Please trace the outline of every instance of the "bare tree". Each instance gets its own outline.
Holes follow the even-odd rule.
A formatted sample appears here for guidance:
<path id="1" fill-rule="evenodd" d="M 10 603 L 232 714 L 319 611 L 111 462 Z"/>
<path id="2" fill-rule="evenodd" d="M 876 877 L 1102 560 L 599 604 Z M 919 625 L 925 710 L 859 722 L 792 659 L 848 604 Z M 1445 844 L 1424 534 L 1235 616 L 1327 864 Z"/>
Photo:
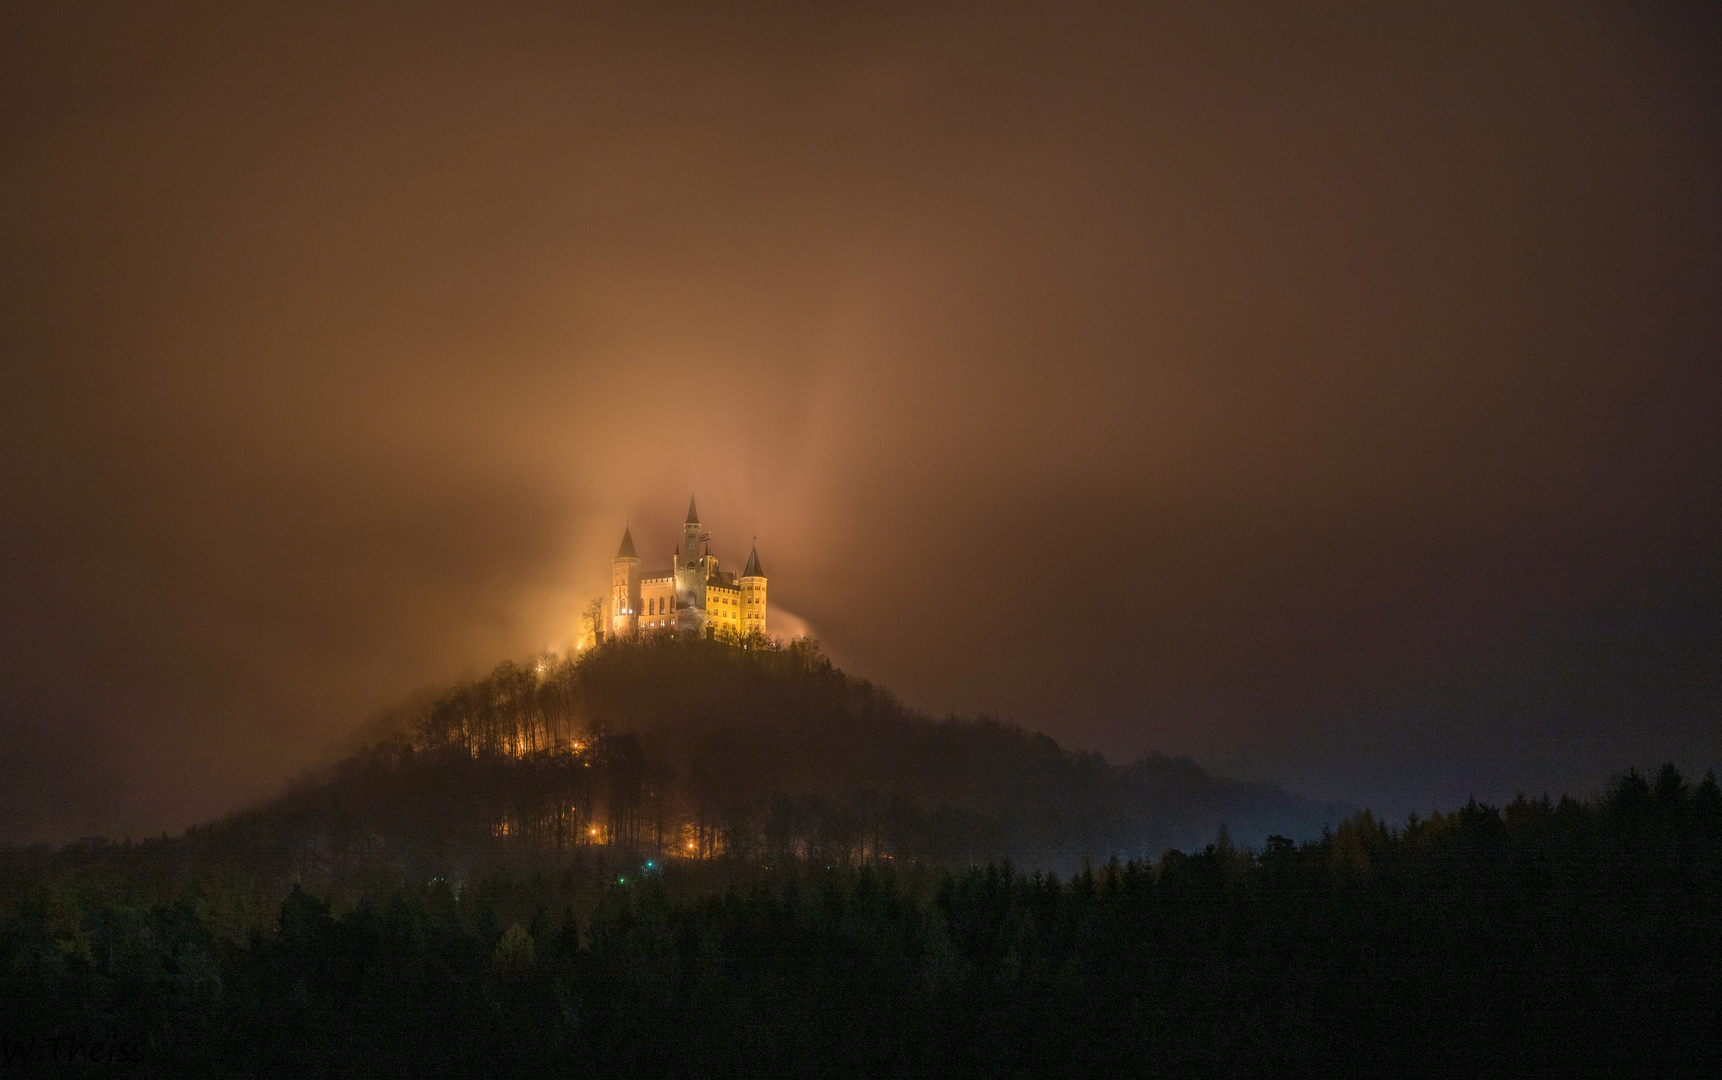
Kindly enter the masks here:
<path id="1" fill-rule="evenodd" d="M 584 628 L 582 641 L 589 640 L 594 646 L 600 642 L 603 629 L 604 605 L 602 598 L 592 598 L 585 606 L 583 610 L 583 622 Z"/>

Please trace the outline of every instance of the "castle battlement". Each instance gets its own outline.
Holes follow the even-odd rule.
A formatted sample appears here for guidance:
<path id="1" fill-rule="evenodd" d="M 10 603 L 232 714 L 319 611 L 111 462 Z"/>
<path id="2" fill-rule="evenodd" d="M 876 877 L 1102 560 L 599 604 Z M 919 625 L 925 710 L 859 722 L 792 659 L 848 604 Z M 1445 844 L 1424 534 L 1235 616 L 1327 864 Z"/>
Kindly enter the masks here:
<path id="1" fill-rule="evenodd" d="M 688 516 L 668 569 L 644 570 L 631 536 L 631 529 L 626 528 L 617 554 L 612 561 L 612 582 L 607 605 L 609 634 L 616 636 L 670 632 L 685 636 L 706 636 L 735 641 L 767 632 L 767 579 L 762 570 L 755 543 L 740 575 L 720 569 L 719 560 L 709 550 L 710 535 L 702 531 L 694 499 L 690 498 Z"/>

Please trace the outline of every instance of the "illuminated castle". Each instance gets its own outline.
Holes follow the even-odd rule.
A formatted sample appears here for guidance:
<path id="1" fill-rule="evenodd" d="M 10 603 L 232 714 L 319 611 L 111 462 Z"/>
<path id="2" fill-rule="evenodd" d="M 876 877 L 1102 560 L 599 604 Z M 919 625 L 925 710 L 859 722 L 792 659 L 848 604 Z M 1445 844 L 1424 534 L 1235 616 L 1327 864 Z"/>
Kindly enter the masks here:
<path id="1" fill-rule="evenodd" d="M 706 636 L 734 642 L 767 630 L 767 580 L 761 569 L 755 545 L 740 576 L 720 570 L 717 557 L 699 550 L 711 537 L 702 531 L 692 497 L 681 540 L 669 570 L 643 572 L 629 530 L 625 529 L 619 551 L 612 561 L 612 582 L 608 603 L 608 625 L 611 636 L 672 631 L 685 636 Z"/>

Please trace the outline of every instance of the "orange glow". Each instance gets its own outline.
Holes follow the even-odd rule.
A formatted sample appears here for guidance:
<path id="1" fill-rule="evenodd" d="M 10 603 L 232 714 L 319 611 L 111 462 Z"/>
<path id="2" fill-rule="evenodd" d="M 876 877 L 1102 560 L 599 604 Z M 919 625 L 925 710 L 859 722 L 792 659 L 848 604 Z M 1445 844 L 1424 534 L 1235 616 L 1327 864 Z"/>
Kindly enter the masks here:
<path id="1" fill-rule="evenodd" d="M 237 811 L 374 732 L 361 718 L 413 715 L 413 693 L 512 661 L 589 664 L 582 607 L 603 596 L 602 625 L 674 632 L 678 618 L 612 592 L 618 526 L 640 525 L 642 572 L 666 573 L 693 493 L 725 567 L 744 566 L 754 535 L 771 573 L 769 633 L 823 638 L 832 661 L 937 717 L 987 712 L 1122 762 L 1153 750 L 1386 814 L 1601 782 L 1626 762 L 1720 763 L 1714 641 L 1722 379 L 1714 283 L 1722 202 L 1702 34 L 1663 35 L 1687 18 L 1551 3 L 1513 32 L 1435 4 L 1343 21 L 1297 11 L 1241 21 L 1215 9 L 1086 11 L 1019 3 L 664 15 L 575 5 L 421 5 L 408 32 L 379 17 L 345 21 L 336 52 L 303 49 L 327 30 L 320 15 L 228 5 L 220 20 L 149 18 L 143 5 L 103 5 L 72 18 L 47 3 L 4 21 L 5 118 L 23 137 L 0 161 L 0 326 L 10 347 L 0 400 L 1 483 L 0 842 L 157 834 Z M 1043 595 L 1075 610 L 1042 629 Z"/>

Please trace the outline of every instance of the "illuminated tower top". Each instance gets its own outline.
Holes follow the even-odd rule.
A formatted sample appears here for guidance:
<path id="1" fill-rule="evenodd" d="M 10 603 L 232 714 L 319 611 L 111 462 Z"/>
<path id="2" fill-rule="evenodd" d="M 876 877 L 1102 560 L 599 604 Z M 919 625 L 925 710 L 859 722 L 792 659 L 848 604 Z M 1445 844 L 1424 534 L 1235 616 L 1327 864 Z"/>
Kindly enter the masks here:
<path id="1" fill-rule="evenodd" d="M 686 554 L 681 556 L 688 568 L 697 565 L 699 555 L 699 547 L 702 539 L 700 523 L 694 498 L 690 495 L 690 502 L 688 514 L 684 527 L 684 542 L 680 550 Z"/>

